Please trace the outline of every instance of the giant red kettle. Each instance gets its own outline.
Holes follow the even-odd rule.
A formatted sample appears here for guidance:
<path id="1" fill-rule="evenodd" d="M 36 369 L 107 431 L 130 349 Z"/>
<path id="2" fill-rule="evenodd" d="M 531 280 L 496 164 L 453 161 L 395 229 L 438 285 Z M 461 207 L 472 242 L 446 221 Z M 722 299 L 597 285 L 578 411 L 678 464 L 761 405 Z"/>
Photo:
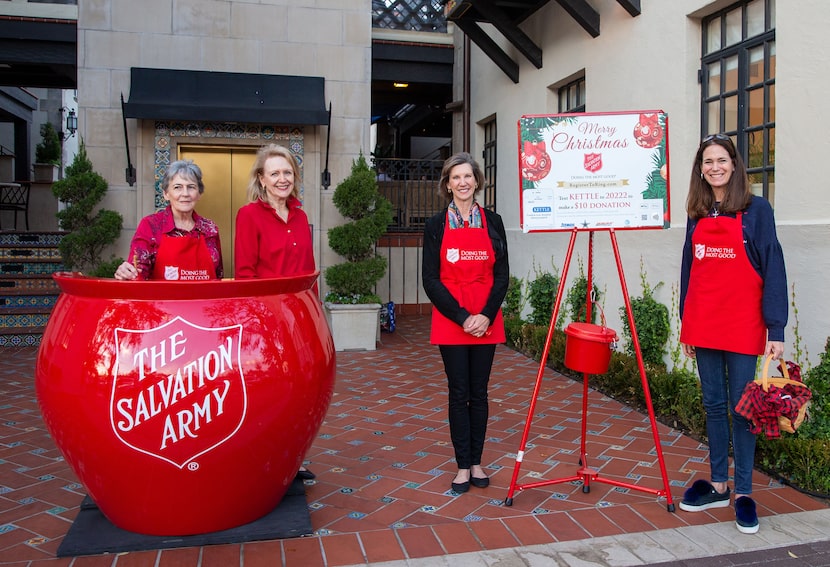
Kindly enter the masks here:
<path id="1" fill-rule="evenodd" d="M 36 364 L 36 390 L 44 421 L 61 452 L 101 511 L 120 529 L 153 535 L 187 535 L 222 530 L 254 521 L 273 510 L 282 498 L 319 429 L 333 393 L 336 353 L 319 299 L 312 290 L 317 274 L 288 278 L 194 282 L 125 282 L 64 273 L 54 275 L 62 291 L 44 332 Z"/>

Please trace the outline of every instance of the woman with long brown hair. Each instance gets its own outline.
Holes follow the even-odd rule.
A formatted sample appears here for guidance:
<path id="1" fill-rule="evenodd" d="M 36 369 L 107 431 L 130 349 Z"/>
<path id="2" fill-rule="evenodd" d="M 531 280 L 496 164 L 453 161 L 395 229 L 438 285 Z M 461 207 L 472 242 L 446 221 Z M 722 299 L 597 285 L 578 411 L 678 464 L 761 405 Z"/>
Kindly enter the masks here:
<path id="1" fill-rule="evenodd" d="M 733 446 L 736 526 L 743 533 L 756 533 L 759 527 L 755 503 L 750 496 L 756 439 L 747 420 L 735 411 L 746 385 L 754 379 L 759 355 L 782 356 L 784 349 L 784 331 L 788 315 L 787 283 L 782 249 L 777 238 L 772 208 L 766 199 L 753 195 L 745 166 L 731 139 L 723 134 L 713 134 L 702 139 L 694 159 L 687 203 L 688 222 L 682 260 L 680 303 L 681 328 L 680 341 L 685 355 L 696 360 L 700 379 L 709 445 L 711 481 L 697 480 L 685 493 L 679 508 L 692 512 L 730 505 L 730 490 L 727 485 L 730 441 Z"/>

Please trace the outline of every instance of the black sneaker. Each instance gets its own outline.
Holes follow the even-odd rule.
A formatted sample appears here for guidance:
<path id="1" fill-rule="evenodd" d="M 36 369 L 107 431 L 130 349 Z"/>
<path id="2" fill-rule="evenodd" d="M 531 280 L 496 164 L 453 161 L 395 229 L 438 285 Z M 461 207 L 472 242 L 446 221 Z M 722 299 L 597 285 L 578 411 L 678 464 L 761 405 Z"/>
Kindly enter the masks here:
<path id="1" fill-rule="evenodd" d="M 747 496 L 740 496 L 735 500 L 736 523 L 737 529 L 741 532 L 747 534 L 753 534 L 758 532 L 759 526 L 755 503 L 753 499 Z"/>
<path id="2" fill-rule="evenodd" d="M 684 494 L 683 500 L 680 502 L 679 506 L 682 510 L 692 512 L 701 511 L 713 508 L 728 507 L 730 503 L 730 490 L 728 487 L 724 493 L 720 493 L 716 491 L 712 484 L 704 480 L 697 480 L 693 484 Z"/>

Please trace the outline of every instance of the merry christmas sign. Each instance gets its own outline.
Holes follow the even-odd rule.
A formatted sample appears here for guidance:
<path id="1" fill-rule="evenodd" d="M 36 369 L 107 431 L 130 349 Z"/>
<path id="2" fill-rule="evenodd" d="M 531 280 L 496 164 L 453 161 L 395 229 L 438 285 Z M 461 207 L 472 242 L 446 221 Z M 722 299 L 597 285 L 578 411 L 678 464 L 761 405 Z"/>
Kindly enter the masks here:
<path id="1" fill-rule="evenodd" d="M 633 111 L 620 113 L 541 115 L 524 115 L 519 122 L 520 215 L 523 232 L 605 229 L 660 229 L 669 227 L 668 118 L 662 111 Z"/>

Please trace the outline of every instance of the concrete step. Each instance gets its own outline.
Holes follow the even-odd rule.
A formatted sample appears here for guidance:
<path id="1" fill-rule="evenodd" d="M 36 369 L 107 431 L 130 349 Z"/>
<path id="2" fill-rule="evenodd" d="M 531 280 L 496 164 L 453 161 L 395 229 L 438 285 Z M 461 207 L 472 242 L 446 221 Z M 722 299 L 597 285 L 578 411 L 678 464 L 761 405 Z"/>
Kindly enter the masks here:
<path id="1" fill-rule="evenodd" d="M 59 249 L 54 247 L 18 246 L 12 247 L 0 247 L 0 262 L 53 262 L 60 263 L 62 259 Z"/>
<path id="2" fill-rule="evenodd" d="M 43 233 L 0 231 L 0 347 L 38 346 L 52 309 L 60 292 L 52 277 L 53 273 L 65 270 L 58 246 L 65 233 L 61 232 Z"/>
<path id="3" fill-rule="evenodd" d="M 67 233 L 61 232 L 47 232 L 41 233 L 6 231 L 0 231 L 0 247 L 14 247 L 25 246 L 29 247 L 33 246 L 44 247 L 57 247 L 63 237 Z"/>
<path id="4" fill-rule="evenodd" d="M 22 310 L 43 308 L 51 310 L 54 306 L 57 300 L 58 295 L 54 294 L 48 295 L 0 295 L 0 308 L 4 308 L 8 310 Z"/>
<path id="5" fill-rule="evenodd" d="M 0 263 L 0 274 L 7 275 L 37 275 L 51 278 L 52 273 L 66 270 L 61 262 L 32 262 L 26 261 L 24 262 L 4 262 Z"/>
<path id="6" fill-rule="evenodd" d="M 41 341 L 44 327 L 39 328 L 22 329 L 18 332 L 0 332 L 0 349 L 11 347 L 38 347 Z"/>
<path id="7" fill-rule="evenodd" d="M 29 274 L 23 274 L 19 275 L 0 275 L 0 294 L 5 296 L 14 295 L 33 295 L 52 294 L 56 295 L 60 293 L 60 289 L 53 279 L 50 274 L 35 275 Z"/>
<path id="8" fill-rule="evenodd" d="M 0 334 L 11 334 L 25 332 L 41 331 L 46 326 L 51 312 L 51 308 L 36 308 L 34 309 L 22 310 L 0 309 Z"/>

